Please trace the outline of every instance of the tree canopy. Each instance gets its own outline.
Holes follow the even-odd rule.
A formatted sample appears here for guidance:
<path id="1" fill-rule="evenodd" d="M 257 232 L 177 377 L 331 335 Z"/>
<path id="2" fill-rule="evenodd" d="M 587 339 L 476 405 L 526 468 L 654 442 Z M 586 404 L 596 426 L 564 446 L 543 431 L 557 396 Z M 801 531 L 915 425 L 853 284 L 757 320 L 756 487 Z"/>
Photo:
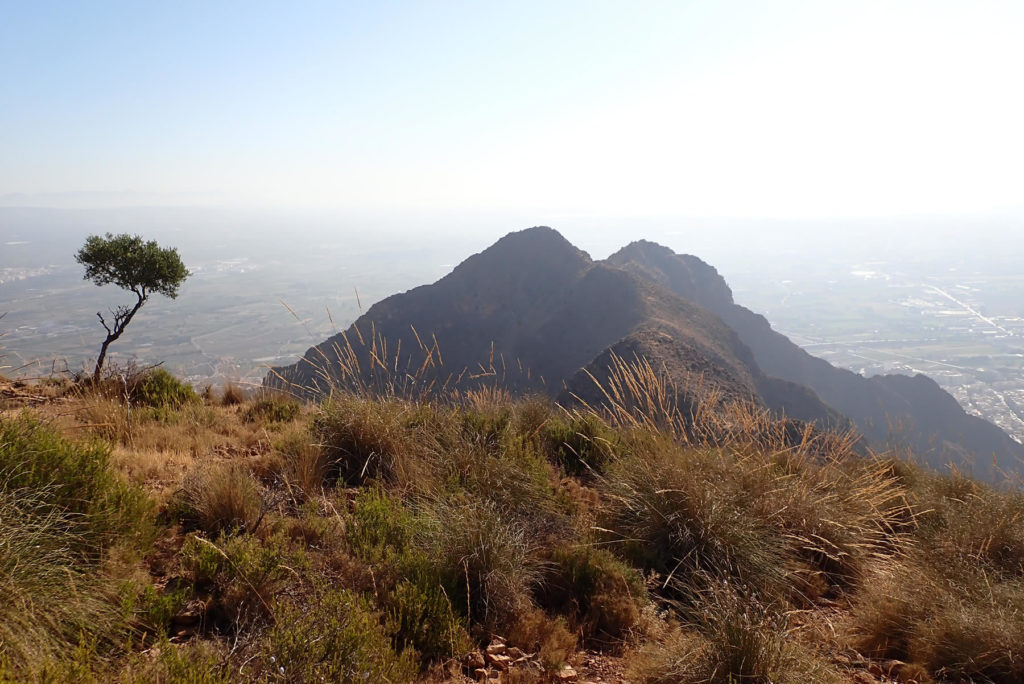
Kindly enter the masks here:
<path id="1" fill-rule="evenodd" d="M 154 241 L 144 241 L 140 236 L 124 234 L 114 235 L 107 233 L 104 237 L 93 235 L 88 237 L 84 246 L 76 253 L 75 259 L 86 268 L 85 277 L 98 285 L 114 284 L 135 294 L 137 299 L 133 306 L 120 305 L 110 311 L 114 319 L 109 324 L 100 311 L 96 314 L 107 333 L 100 351 L 93 374 L 93 382 L 98 382 L 109 345 L 120 337 L 134 316 L 153 292 L 172 298 L 177 297 L 179 287 L 190 274 L 175 248 L 162 248 Z"/>
<path id="2" fill-rule="evenodd" d="M 161 248 L 156 241 L 145 241 L 138 235 L 121 234 L 114 236 L 108 232 L 104 237 L 93 235 L 88 237 L 85 244 L 76 255 L 76 260 L 86 268 L 85 277 L 98 285 L 113 284 L 135 293 L 144 300 L 151 293 L 158 293 L 174 299 L 182 282 L 190 275 L 175 248 Z"/>

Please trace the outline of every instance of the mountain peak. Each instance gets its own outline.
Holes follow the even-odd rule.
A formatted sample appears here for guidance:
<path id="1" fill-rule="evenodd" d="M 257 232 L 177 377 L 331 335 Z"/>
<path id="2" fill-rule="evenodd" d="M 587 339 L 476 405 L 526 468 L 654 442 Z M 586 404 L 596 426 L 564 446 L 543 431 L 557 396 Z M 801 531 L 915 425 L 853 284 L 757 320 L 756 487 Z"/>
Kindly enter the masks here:
<path id="1" fill-rule="evenodd" d="M 539 226 L 509 233 L 481 252 L 470 257 L 460 264 L 443 280 L 459 282 L 462 287 L 487 291 L 493 287 L 518 289 L 513 283 L 545 287 L 548 291 L 555 292 L 570 285 L 593 263 L 588 254 L 573 245 L 554 229 L 543 226 Z"/>
<path id="2" fill-rule="evenodd" d="M 644 239 L 640 239 L 631 242 L 619 250 L 616 254 L 630 256 L 642 256 L 653 257 L 660 256 L 664 257 L 677 256 L 670 248 L 655 242 Z"/>
<path id="3" fill-rule="evenodd" d="M 534 258 L 548 259 L 553 258 L 562 259 L 569 258 L 571 263 L 589 264 L 591 260 L 588 254 L 576 247 L 557 231 L 547 226 L 537 226 L 508 233 L 481 254 L 496 254 L 505 259 Z"/>
<path id="4" fill-rule="evenodd" d="M 678 254 L 669 248 L 649 240 L 636 240 L 607 258 L 606 262 L 664 286 L 682 297 L 711 309 L 732 304 L 733 300 L 731 290 L 724 279 L 715 268 L 695 256 Z"/>

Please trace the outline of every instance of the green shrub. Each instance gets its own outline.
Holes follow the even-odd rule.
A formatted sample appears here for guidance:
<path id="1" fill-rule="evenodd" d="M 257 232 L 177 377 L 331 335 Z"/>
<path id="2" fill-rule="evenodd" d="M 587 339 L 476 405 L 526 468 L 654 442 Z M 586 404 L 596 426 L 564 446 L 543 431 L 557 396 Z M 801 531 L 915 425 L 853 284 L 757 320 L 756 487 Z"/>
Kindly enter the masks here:
<path id="1" fill-rule="evenodd" d="M 411 651 L 396 653 L 378 615 L 363 601 L 342 589 L 327 588 L 318 590 L 312 600 L 304 603 L 277 601 L 273 607 L 274 621 L 262 639 L 259 655 L 259 664 L 270 679 L 286 681 L 326 681 L 359 684 L 367 682 L 410 682 L 419 670 Z"/>
<path id="2" fill-rule="evenodd" d="M 99 681 L 118 681 L 127 684 L 138 682 L 152 682 L 156 684 L 183 682 L 191 684 L 228 684 L 237 680 L 237 671 L 231 664 L 225 651 L 218 647 L 217 642 L 196 639 L 180 644 L 163 639 L 148 647 L 144 653 L 134 653 L 120 663 L 116 675 L 112 672 Z M 76 678 L 60 677 L 53 681 L 81 681 Z"/>
<path id="3" fill-rule="evenodd" d="M 580 547 L 556 548 L 552 555 L 552 566 L 545 580 L 542 593 L 545 606 L 551 610 L 567 616 L 570 624 L 590 643 L 604 647 L 620 647 L 640 621 L 642 610 L 647 601 L 646 591 L 640 574 L 608 551 L 587 546 Z"/>
<path id="4" fill-rule="evenodd" d="M 242 415 L 244 422 L 285 423 L 290 422 L 298 416 L 302 407 L 298 401 L 289 398 L 277 396 L 269 396 L 257 400 L 246 408 Z"/>
<path id="5" fill-rule="evenodd" d="M 133 403 L 159 409 L 176 409 L 186 404 L 199 401 L 199 397 L 191 386 L 179 380 L 169 372 L 161 368 L 154 368 L 146 371 L 128 386 L 129 398 Z"/>
<path id="6" fill-rule="evenodd" d="M 146 630 L 166 637 L 173 617 L 181 610 L 193 595 L 192 588 L 186 585 L 171 586 L 161 592 L 152 584 L 147 584 L 137 596 L 126 596 L 125 604 L 131 601 L 127 607 Z M 136 589 L 132 586 L 128 586 L 125 591 Z"/>
<path id="7" fill-rule="evenodd" d="M 617 434 L 595 415 L 588 413 L 580 413 L 550 420 L 545 423 L 541 431 L 546 449 L 553 459 L 566 473 L 576 476 L 601 475 L 614 456 L 618 441 Z"/>
<path id="8" fill-rule="evenodd" d="M 212 592 L 213 601 L 207 611 L 208 619 L 212 625 L 225 631 L 232 632 L 254 621 L 265 619 L 271 613 L 271 603 L 278 588 L 291 576 L 282 549 L 285 542 L 279 538 L 264 542 L 250 535 L 220 537 L 214 542 L 195 536 L 189 537 L 181 551 L 182 565 L 191 577 L 195 588 Z"/>
<path id="9" fill-rule="evenodd" d="M 398 501 L 389 497 L 379 489 L 368 489 L 360 492 L 346 527 L 346 537 L 349 548 L 354 555 L 391 575 L 394 583 L 378 593 L 379 601 L 389 617 L 389 627 L 397 649 L 413 648 L 420 654 L 424 664 L 456 657 L 469 649 L 463 608 L 453 605 L 448 596 L 441 570 L 425 549 L 415 543 L 424 536 L 424 523 Z M 380 580 L 389 581 L 387 575 Z"/>
<path id="10" fill-rule="evenodd" d="M 400 649 L 411 648 L 418 652 L 425 664 L 443 661 L 461 656 L 472 648 L 463 618 L 457 615 L 442 585 L 434 573 L 420 573 L 411 579 L 403 579 L 383 599 L 389 619 L 389 625 L 396 647 Z"/>
<path id="11" fill-rule="evenodd" d="M 346 530 L 346 537 L 350 550 L 359 558 L 371 564 L 402 565 L 411 551 L 417 522 L 413 514 L 379 488 L 368 488 L 360 492 L 356 499 Z"/>

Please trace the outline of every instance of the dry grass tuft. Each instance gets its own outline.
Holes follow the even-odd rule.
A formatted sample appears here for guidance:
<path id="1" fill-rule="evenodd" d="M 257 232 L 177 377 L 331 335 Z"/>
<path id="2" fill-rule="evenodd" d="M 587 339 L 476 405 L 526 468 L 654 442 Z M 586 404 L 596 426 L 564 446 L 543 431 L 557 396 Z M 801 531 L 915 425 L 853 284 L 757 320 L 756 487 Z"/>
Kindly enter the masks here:
<path id="1" fill-rule="evenodd" d="M 229 462 L 199 469 L 186 477 L 180 495 L 183 516 L 212 537 L 222 533 L 252 532 L 256 529 L 266 512 L 263 489 L 244 465 Z"/>
<path id="2" fill-rule="evenodd" d="M 118 602 L 118 574 L 124 571 L 122 564 L 133 564 L 151 537 L 150 505 L 145 496 L 116 477 L 109 467 L 109 451 L 102 443 L 76 444 L 61 437 L 50 428 L 23 417 L 13 421 L 0 420 L 0 590 L 5 598 L 0 603 L 0 679 L 23 680 L 44 664 L 64 658 L 69 652 L 87 642 L 92 657 L 99 657 L 132 631 Z"/>
<path id="3" fill-rule="evenodd" d="M 631 680 L 646 684 L 664 684 L 683 682 L 707 684 L 733 684 L 737 682 L 768 684 L 775 682 L 829 682 L 837 684 L 843 680 L 839 672 L 794 640 L 786 615 L 727 584 L 709 582 L 699 602 L 680 611 L 685 618 L 684 628 L 673 627 L 660 640 L 648 643 L 631 660 L 629 670 Z"/>
<path id="4" fill-rule="evenodd" d="M 297 495 L 303 498 L 313 497 L 324 492 L 330 470 L 330 462 L 325 449 L 316 443 L 308 427 L 301 428 L 295 427 L 280 434 L 274 443 L 274 447 L 281 455 L 278 473 L 295 499 Z"/>
<path id="5" fill-rule="evenodd" d="M 508 512 L 489 502 L 476 500 L 459 501 L 438 500 L 428 503 L 419 544 L 448 576 L 447 585 L 463 589 L 450 599 L 461 607 L 472 622 L 481 624 L 489 632 L 500 633 L 533 609 L 532 591 L 542 578 L 536 538 L 528 527 Z"/>
<path id="6" fill-rule="evenodd" d="M 224 387 L 218 399 L 218 403 L 222 406 L 233 406 L 242 404 L 246 402 L 248 397 L 246 391 L 241 387 L 229 381 Z"/>
<path id="7" fill-rule="evenodd" d="M 314 431 L 319 443 L 326 452 L 330 465 L 330 478 L 349 484 L 359 484 L 368 480 L 378 480 L 389 482 L 417 480 L 413 467 L 417 456 L 429 451 L 432 434 L 420 422 L 431 412 L 419 405 L 401 400 L 370 399 L 362 400 L 351 397 L 338 397 L 325 402 L 314 422 Z"/>

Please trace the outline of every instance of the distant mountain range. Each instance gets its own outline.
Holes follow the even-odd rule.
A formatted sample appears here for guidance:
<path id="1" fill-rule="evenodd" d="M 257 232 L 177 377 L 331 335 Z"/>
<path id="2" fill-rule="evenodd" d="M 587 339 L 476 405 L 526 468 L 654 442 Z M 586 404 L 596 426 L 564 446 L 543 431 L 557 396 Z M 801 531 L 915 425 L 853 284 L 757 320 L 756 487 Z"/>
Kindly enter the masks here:
<path id="1" fill-rule="evenodd" d="M 774 330 L 765 318 L 735 303 L 726 281 L 706 262 L 647 241 L 635 241 L 603 261 L 594 261 L 551 228 L 537 227 L 509 234 L 484 251 L 468 258 L 441 280 L 377 302 L 347 330 L 310 349 L 295 365 L 272 369 L 264 383 L 309 395 L 325 394 L 334 386 L 354 382 L 411 382 L 438 387 L 481 376 L 498 379 L 513 392 L 543 392 L 564 402 L 577 395 L 593 399 L 593 377 L 602 377 L 613 355 L 623 359 L 642 358 L 670 375 L 678 387 L 711 389 L 721 401 L 750 400 L 789 418 L 836 429 L 853 425 L 876 451 L 905 446 L 932 467 L 951 465 L 985 479 L 998 479 L 998 471 L 1024 474 L 1024 448 L 996 426 L 964 412 L 956 400 L 926 376 L 889 375 L 866 378 L 812 356 Z"/>

